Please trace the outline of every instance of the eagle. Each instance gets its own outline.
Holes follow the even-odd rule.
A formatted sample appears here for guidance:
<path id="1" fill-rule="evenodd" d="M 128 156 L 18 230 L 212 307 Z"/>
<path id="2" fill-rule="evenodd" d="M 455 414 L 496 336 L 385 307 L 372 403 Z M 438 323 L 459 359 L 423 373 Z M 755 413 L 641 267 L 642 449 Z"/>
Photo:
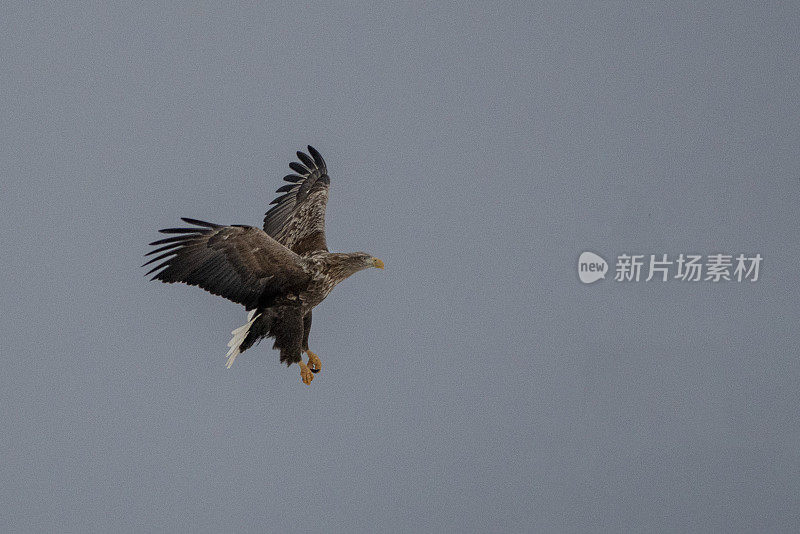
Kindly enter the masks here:
<path id="1" fill-rule="evenodd" d="M 233 331 L 228 350 L 226 367 L 230 368 L 237 356 L 266 337 L 274 339 L 273 349 L 280 350 L 280 363 L 298 364 L 302 382 L 308 386 L 321 368 L 320 357 L 309 349 L 309 337 L 312 321 L 312 310 L 325 299 L 335 286 L 355 273 L 368 268 L 385 268 L 381 260 L 365 252 L 342 253 L 328 252 L 325 234 L 325 212 L 329 194 L 330 179 L 325 161 L 319 152 L 309 145 L 306 153 L 297 151 L 297 160 L 289 164 L 292 173 L 283 178 L 288 184 L 276 189 L 281 195 L 274 199 L 264 217 L 263 229 L 245 225 L 222 225 L 189 218 L 181 218 L 189 227 L 160 229 L 160 233 L 177 235 L 154 241 L 148 245 L 157 247 L 144 256 L 156 255 L 142 266 L 163 260 L 145 274 L 165 283 L 179 282 L 198 287 L 243 306 L 248 311 L 247 322 Z M 302 353 L 308 355 L 308 363 L 303 362 Z"/>

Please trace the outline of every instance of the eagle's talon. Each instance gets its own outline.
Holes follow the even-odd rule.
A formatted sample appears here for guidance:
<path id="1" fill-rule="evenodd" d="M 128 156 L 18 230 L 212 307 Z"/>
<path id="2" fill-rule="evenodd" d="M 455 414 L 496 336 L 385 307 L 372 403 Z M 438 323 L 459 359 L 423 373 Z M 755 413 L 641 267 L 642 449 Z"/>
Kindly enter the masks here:
<path id="1" fill-rule="evenodd" d="M 316 354 L 309 350 L 305 350 L 308 356 L 308 365 L 311 371 L 316 374 L 321 371 L 321 360 Z"/>
<path id="2" fill-rule="evenodd" d="M 306 364 L 301 361 L 299 363 L 300 367 L 301 379 L 304 384 L 309 385 L 314 378 L 313 374 Z"/>

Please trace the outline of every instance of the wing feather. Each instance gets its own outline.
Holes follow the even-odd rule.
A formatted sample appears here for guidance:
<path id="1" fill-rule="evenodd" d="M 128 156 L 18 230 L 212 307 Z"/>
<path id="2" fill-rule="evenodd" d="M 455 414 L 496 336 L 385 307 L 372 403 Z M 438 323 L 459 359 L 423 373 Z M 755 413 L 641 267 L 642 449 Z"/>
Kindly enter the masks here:
<path id="1" fill-rule="evenodd" d="M 168 229 L 168 233 L 182 233 L 179 237 L 156 241 L 152 245 L 170 243 L 147 254 L 167 251 L 147 261 L 144 266 L 165 259 L 146 274 L 155 273 L 152 279 L 169 283 L 180 282 L 200 287 L 212 293 L 244 305 L 248 309 L 273 305 L 279 298 L 300 292 L 308 284 L 308 276 L 303 269 L 300 257 L 257 228 L 245 226 L 224 226 L 191 219 L 182 219 L 197 227 Z"/>
<path id="2" fill-rule="evenodd" d="M 314 168 L 316 165 L 312 158 L 301 151 L 297 151 L 296 154 L 301 163 L 307 168 L 310 169 Z"/>
<path id="3" fill-rule="evenodd" d="M 311 146 L 309 144 L 308 149 L 309 153 L 312 157 L 317 167 L 322 168 L 326 168 L 326 164 L 323 158 L 319 152 Z"/>
<path id="4" fill-rule="evenodd" d="M 145 256 L 147 256 L 158 253 L 159 252 L 180 246 L 181 246 L 181 242 L 174 242 L 166 245 L 162 247 L 157 248 L 145 254 Z"/>
<path id="5" fill-rule="evenodd" d="M 284 193 L 271 202 L 272 207 L 266 214 L 264 220 L 264 231 L 280 243 L 299 255 L 322 250 L 328 251 L 325 236 L 325 211 L 328 198 L 330 181 L 325 161 L 316 149 L 308 145 L 308 154 L 297 152 L 297 156 L 300 162 L 290 162 L 289 167 L 296 173 L 283 177 L 289 184 L 278 188 L 277 193 Z"/>

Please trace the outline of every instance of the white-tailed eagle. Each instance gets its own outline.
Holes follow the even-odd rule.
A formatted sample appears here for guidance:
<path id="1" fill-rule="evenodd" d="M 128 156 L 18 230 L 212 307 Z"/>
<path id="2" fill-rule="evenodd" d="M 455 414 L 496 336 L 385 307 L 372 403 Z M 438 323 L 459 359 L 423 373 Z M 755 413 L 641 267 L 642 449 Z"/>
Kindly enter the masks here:
<path id="1" fill-rule="evenodd" d="M 382 261 L 366 253 L 330 253 L 326 244 L 324 222 L 330 182 L 325 161 L 316 149 L 308 145 L 308 154 L 297 151 L 299 161 L 288 164 L 294 173 L 283 178 L 289 183 L 276 191 L 283 194 L 271 202 L 274 206 L 265 215 L 263 229 L 242 225 L 227 226 L 182 217 L 191 227 L 161 229 L 161 233 L 178 235 L 149 243 L 158 247 L 145 255 L 159 254 L 143 265 L 164 260 L 146 274 L 155 273 L 152 279 L 168 283 L 179 282 L 197 286 L 244 306 L 249 312 L 247 323 L 233 331 L 227 355 L 227 368 L 231 366 L 237 356 L 265 337 L 275 338 L 273 348 L 280 350 L 280 362 L 299 364 L 302 382 L 309 385 L 321 366 L 320 358 L 308 348 L 313 308 L 325 299 L 335 285 L 361 270 L 372 267 L 384 268 Z M 301 360 L 304 352 L 308 355 L 308 365 Z"/>

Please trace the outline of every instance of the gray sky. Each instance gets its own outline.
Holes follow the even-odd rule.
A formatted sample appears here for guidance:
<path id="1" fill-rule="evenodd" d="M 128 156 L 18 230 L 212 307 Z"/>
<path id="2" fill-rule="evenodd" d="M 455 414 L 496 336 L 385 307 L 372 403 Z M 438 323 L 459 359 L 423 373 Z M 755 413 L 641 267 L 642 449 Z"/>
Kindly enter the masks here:
<path id="1" fill-rule="evenodd" d="M 800 190 L 800 12 L 796 4 L 642 7 L 621 3 L 452 5 L 347 3 L 329 7 L 294 2 L 239 8 L 176 2 L 142 7 L 33 8 L 27 2 L 1 8 L 0 168 L 3 230 L 0 401 L 0 531 L 486 532 L 491 531 L 796 531 L 800 522 L 800 380 L 797 273 Z M 324 154 L 333 179 L 327 229 L 332 250 L 369 252 L 385 260 L 387 271 L 368 270 L 341 284 L 316 311 L 310 346 L 322 357 L 324 370 L 307 388 L 264 342 L 224 369 L 228 333 L 246 318 L 243 308 L 193 288 L 148 282 L 139 266 L 157 230 L 186 217 L 258 226 L 295 151 L 310 143 Z M 621 253 L 760 253 L 765 259 L 758 283 L 579 283 L 575 260 L 586 249 L 612 260 Z"/>

